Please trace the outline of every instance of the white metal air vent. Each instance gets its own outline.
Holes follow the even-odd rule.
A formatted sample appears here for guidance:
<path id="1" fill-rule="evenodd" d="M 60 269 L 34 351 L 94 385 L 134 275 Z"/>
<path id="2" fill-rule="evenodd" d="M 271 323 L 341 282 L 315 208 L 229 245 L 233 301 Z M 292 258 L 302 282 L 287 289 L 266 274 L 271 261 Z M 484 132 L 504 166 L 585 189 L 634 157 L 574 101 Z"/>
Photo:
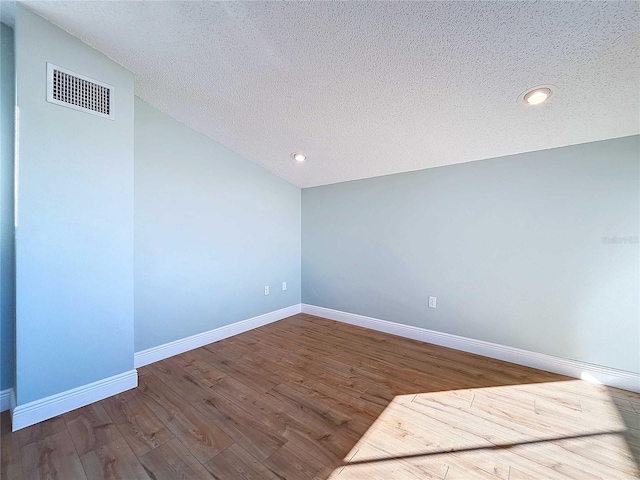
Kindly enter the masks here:
<path id="1" fill-rule="evenodd" d="M 47 101 L 56 104 L 106 118 L 113 119 L 112 99 L 114 90 L 112 86 L 89 78 L 47 63 Z"/>

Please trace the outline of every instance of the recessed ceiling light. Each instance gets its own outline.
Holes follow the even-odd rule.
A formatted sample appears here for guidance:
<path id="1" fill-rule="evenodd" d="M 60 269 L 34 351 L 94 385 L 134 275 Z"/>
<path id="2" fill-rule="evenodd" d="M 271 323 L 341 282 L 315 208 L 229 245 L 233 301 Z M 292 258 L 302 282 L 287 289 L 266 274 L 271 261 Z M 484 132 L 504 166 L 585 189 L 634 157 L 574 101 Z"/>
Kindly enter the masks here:
<path id="1" fill-rule="evenodd" d="M 537 106 L 542 104 L 548 100 L 552 94 L 552 90 L 547 86 L 539 86 L 534 88 L 527 91 L 520 96 L 520 100 L 526 105 L 531 106 Z"/>
<path id="2" fill-rule="evenodd" d="M 298 162 L 303 162 L 306 160 L 306 156 L 304 154 L 300 153 L 292 153 L 292 158 Z"/>

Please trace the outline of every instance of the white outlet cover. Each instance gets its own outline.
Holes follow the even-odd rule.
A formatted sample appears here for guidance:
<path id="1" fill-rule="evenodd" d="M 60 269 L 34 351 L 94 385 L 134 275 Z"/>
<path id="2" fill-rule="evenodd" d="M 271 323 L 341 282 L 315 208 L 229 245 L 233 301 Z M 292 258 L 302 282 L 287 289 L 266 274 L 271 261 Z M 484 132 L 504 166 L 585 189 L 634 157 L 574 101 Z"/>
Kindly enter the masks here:
<path id="1" fill-rule="evenodd" d="M 287 282 L 285 281 L 286 282 L 282 282 L 282 291 L 286 291 L 287 289 Z"/>
<path id="2" fill-rule="evenodd" d="M 265 286 L 264 289 L 264 293 L 265 297 L 267 295 L 269 295 L 269 286 Z"/>
<path id="3" fill-rule="evenodd" d="M 436 297 L 429 296 L 428 304 L 429 308 L 436 308 L 436 301 L 437 301 Z"/>

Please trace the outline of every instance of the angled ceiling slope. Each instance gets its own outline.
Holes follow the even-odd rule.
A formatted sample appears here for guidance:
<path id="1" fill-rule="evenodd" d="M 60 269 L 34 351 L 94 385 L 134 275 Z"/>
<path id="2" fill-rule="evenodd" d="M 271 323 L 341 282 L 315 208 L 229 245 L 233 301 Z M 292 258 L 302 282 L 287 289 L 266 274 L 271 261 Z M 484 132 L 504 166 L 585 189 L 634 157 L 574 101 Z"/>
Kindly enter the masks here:
<path id="1" fill-rule="evenodd" d="M 300 187 L 306 187 L 431 167 L 640 133 L 640 4 L 636 2 L 147 2 L 80 2 L 26 2 L 29 7 L 117 61 L 136 74 L 136 93 L 145 101 Z M 523 91 L 538 84 L 554 84 L 556 92 L 543 108 L 528 108 L 516 101 Z M 302 165 L 291 160 L 290 153 L 302 150 L 309 158 Z"/>

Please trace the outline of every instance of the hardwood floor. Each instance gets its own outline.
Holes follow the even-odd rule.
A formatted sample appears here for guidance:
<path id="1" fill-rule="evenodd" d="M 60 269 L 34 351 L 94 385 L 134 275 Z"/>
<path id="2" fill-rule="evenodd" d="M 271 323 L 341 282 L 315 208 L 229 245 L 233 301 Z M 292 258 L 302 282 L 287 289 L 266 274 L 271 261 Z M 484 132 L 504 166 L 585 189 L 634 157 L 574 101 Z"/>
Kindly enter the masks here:
<path id="1" fill-rule="evenodd" d="M 301 314 L 139 369 L 138 388 L 11 434 L 6 411 L 2 417 L 2 479 L 154 479 L 449 479 L 614 479 L 637 478 L 640 455 L 640 395 Z"/>

